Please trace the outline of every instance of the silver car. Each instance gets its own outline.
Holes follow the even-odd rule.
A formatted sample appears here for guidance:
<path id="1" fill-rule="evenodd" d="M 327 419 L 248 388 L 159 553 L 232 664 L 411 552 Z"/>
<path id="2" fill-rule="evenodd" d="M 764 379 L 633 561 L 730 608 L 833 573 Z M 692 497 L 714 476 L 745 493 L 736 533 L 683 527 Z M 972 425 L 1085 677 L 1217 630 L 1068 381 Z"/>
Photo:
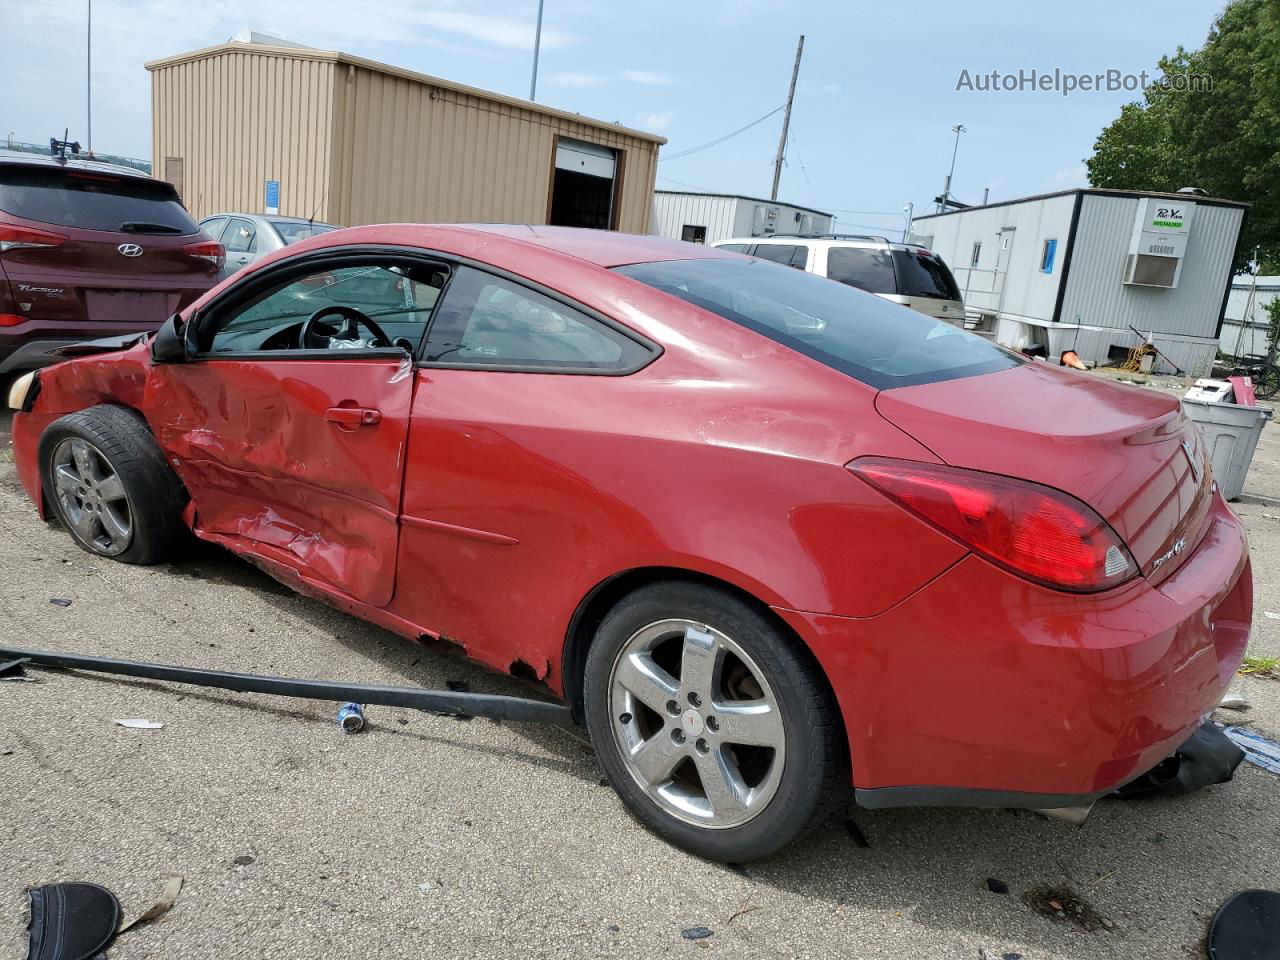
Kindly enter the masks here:
<path id="1" fill-rule="evenodd" d="M 272 215 L 237 213 L 219 213 L 203 219 L 199 224 L 209 236 L 221 242 L 226 250 L 226 259 L 221 278 L 228 276 L 270 253 L 297 242 L 339 228 L 334 225 L 297 218 Z"/>

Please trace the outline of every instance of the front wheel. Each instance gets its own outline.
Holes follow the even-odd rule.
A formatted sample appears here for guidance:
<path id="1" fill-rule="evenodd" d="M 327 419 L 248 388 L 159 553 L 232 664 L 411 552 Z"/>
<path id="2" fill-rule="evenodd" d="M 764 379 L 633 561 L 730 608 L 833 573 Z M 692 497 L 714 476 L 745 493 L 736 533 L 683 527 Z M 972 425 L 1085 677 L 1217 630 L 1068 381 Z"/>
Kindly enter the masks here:
<path id="1" fill-rule="evenodd" d="M 41 437 L 38 454 L 45 496 L 77 544 L 90 553 L 128 563 L 151 564 L 166 558 L 183 533 L 181 514 L 185 498 L 180 482 L 169 467 L 144 421 L 132 411 L 117 406 L 100 405 L 67 415 L 52 423 Z"/>
<path id="2" fill-rule="evenodd" d="M 729 862 L 747 862 L 776 852 L 825 818 L 848 792 L 847 757 L 839 715 L 825 679 L 799 643 L 761 611 L 729 592 L 682 581 L 647 585 L 624 598 L 603 620 L 588 654 L 585 689 L 586 722 L 598 755 L 614 788 L 639 821 L 673 843 L 702 857 Z"/>

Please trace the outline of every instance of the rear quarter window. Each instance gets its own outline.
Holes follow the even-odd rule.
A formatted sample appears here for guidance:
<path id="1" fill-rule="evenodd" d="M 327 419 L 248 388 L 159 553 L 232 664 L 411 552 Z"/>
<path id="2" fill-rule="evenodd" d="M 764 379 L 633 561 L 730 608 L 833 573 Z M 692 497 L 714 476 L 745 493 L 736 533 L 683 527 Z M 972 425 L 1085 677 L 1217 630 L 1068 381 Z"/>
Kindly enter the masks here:
<path id="1" fill-rule="evenodd" d="M 79 229 L 145 234 L 196 234 L 200 229 L 182 205 L 172 186 L 163 182 L 71 169 L 39 169 L 16 166 L 0 166 L 0 210 L 20 218 Z"/>
<path id="2" fill-rule="evenodd" d="M 848 247 L 833 247 L 827 252 L 827 274 L 829 278 L 872 293 L 883 294 L 894 294 L 898 293 L 896 276 L 892 257 L 888 248 Z"/>
<path id="3" fill-rule="evenodd" d="M 634 264 L 615 268 L 617 272 L 732 321 L 879 390 L 959 378 L 1015 367 L 1026 360 L 973 334 L 884 299 L 822 277 L 759 260 L 703 259 Z"/>
<path id="4" fill-rule="evenodd" d="M 960 300 L 960 293 L 950 271 L 944 262 L 934 254 L 921 250 L 908 249 L 893 251 L 894 262 L 897 269 L 898 293 L 903 296 L 951 300 Z"/>

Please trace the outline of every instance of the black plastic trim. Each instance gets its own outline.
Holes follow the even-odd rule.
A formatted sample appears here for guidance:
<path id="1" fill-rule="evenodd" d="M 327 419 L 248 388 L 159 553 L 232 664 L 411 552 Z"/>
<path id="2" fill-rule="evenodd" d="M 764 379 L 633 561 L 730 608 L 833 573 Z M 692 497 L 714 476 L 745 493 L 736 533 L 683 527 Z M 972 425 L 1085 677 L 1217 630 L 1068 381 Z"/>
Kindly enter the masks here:
<path id="1" fill-rule="evenodd" d="M 1085 806 L 1112 792 L 1115 788 L 1085 794 L 1049 794 L 956 787 L 930 786 L 897 786 L 869 789 L 855 788 L 855 799 L 858 805 L 868 809 L 884 809 L 898 807 L 968 807 L 991 808 L 1049 809 L 1064 807 Z"/>
<path id="2" fill-rule="evenodd" d="M 1236 242 L 1228 272 L 1214 336 L 1215 339 L 1220 339 L 1225 321 L 1225 313 L 1236 275 L 1235 266 L 1240 250 L 1249 215 L 1249 208 L 1247 207 L 1243 210 Z M 1249 326 L 1249 318 L 1245 317 L 1241 321 L 1244 326 Z M 1259 270 L 1262 264 L 1258 264 Z"/>
<path id="3" fill-rule="evenodd" d="M 1064 302 L 1076 237 L 1083 204 L 1083 193 L 1077 193 L 1075 199 L 1064 252 L 1062 266 L 1054 308 L 1051 317 L 1051 322 L 1061 322 L 1061 311 Z"/>

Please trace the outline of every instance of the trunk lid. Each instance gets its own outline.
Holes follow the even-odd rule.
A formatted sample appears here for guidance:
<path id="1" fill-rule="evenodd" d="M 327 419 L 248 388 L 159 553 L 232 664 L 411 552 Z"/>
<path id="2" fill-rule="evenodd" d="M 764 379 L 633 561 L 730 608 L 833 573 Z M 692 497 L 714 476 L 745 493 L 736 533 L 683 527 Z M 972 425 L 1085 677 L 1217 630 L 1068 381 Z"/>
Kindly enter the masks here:
<path id="1" fill-rule="evenodd" d="M 947 464 L 1021 478 L 1059 489 L 1083 501 L 1109 522 L 1130 549 L 1142 574 L 1155 584 L 1173 572 L 1193 550 L 1204 531 L 1211 495 L 1209 468 L 1201 440 L 1175 398 L 1040 363 L 1028 363 L 1006 371 L 880 392 L 875 405 L 882 416 L 928 447 Z"/>

